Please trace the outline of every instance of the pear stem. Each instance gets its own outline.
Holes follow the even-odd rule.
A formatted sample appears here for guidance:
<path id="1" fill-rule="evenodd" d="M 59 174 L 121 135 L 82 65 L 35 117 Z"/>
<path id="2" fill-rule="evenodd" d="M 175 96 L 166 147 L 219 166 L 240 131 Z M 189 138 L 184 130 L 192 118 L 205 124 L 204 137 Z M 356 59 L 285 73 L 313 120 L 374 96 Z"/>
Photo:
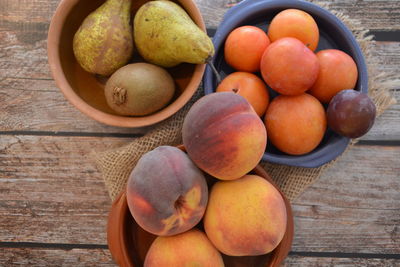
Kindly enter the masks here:
<path id="1" fill-rule="evenodd" d="M 222 79 L 220 75 L 214 65 L 212 61 L 212 59 L 210 56 L 206 61 L 206 62 L 211 68 L 215 76 L 216 76 L 217 82 L 219 84 L 221 83 Z"/>

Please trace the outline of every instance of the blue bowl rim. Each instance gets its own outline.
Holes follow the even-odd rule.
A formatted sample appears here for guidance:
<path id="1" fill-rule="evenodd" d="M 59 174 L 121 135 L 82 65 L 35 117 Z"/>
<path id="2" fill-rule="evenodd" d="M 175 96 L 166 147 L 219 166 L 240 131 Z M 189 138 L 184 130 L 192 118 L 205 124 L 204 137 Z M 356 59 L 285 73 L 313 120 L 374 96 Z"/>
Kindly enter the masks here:
<path id="1" fill-rule="evenodd" d="M 215 51 L 218 52 L 223 44 L 226 37 L 231 31 L 245 21 L 246 17 L 254 13 L 259 12 L 260 8 L 265 9 L 269 8 L 282 10 L 290 8 L 294 8 L 303 10 L 311 14 L 318 14 L 318 17 L 322 17 L 340 33 L 347 40 L 350 51 L 358 67 L 359 75 L 359 88 L 362 93 L 368 93 L 368 75 L 367 68 L 363 54 L 355 38 L 350 30 L 346 27 L 342 21 L 329 11 L 315 4 L 300 0 L 264 0 L 258 1 L 244 0 L 227 11 L 224 16 L 213 38 L 213 42 L 215 47 Z M 329 143 L 317 150 L 301 156 L 281 155 L 277 155 L 265 152 L 262 158 L 263 161 L 293 166 L 313 168 L 321 166 L 333 160 L 344 152 L 350 141 L 349 138 L 334 134 Z M 213 73 L 211 68 L 207 65 L 203 80 L 205 94 L 213 93 Z M 215 56 L 212 61 L 215 63 Z M 249 13 L 243 12 L 248 10 Z"/>

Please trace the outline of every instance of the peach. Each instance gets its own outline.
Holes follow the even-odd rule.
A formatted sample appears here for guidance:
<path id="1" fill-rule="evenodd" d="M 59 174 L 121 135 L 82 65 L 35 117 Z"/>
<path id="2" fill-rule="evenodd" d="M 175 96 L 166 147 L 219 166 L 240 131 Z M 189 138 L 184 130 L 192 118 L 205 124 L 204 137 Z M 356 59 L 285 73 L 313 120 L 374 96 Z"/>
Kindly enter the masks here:
<path id="1" fill-rule="evenodd" d="M 313 85 L 317 78 L 319 69 L 319 63 L 315 54 L 300 41 L 291 37 L 286 37 L 273 42 L 265 51 L 261 60 L 261 71 L 264 81 L 274 90 L 283 95 L 298 95 L 306 91 Z"/>
<path id="2" fill-rule="evenodd" d="M 305 93 L 297 96 L 285 96 L 281 95 L 273 99 L 267 110 L 264 120 L 268 133 L 269 140 L 281 151 L 292 155 L 300 155 L 308 153 L 318 146 L 323 137 L 327 127 L 327 120 L 325 111 L 321 103 L 313 96 Z"/>
<path id="3" fill-rule="evenodd" d="M 319 40 L 319 30 L 317 25 L 315 21 L 312 16 L 305 12 L 301 10 L 295 9 L 286 9 L 277 14 L 272 20 L 269 26 L 268 31 L 268 36 L 270 37 L 271 43 L 281 38 L 288 37 L 292 37 L 298 39 L 302 42 L 309 48 L 313 51 L 317 48 Z"/>
<path id="4" fill-rule="evenodd" d="M 234 181 L 219 181 L 212 187 L 206 212 L 204 219 L 204 227 L 207 235 L 210 240 L 218 250 L 227 255 L 234 256 L 253 256 L 265 254 L 270 252 L 278 246 L 285 234 L 287 221 L 287 213 L 285 203 L 279 191 L 270 183 L 262 177 L 255 175 L 247 175 Z"/>
<path id="5" fill-rule="evenodd" d="M 314 96 L 323 103 L 329 103 L 332 98 L 339 92 L 346 89 L 354 89 L 357 81 L 358 75 L 357 65 L 349 55 L 342 51 L 334 49 L 320 50 L 316 55 L 319 61 L 320 67 L 319 73 L 316 81 L 308 92 L 310 94 Z"/>
<path id="6" fill-rule="evenodd" d="M 203 173 L 193 163 L 185 153 L 176 147 L 166 146 L 160 146 L 142 156 L 133 170 L 127 182 L 127 202 L 131 213 L 137 224 L 150 233 L 161 236 L 165 236 L 177 234 L 188 230 L 195 226 L 201 219 L 204 214 L 208 199 L 208 187 Z"/>
<path id="7" fill-rule="evenodd" d="M 238 94 L 244 97 L 251 105 L 259 116 L 261 117 L 265 112 L 269 103 L 269 94 L 266 86 L 263 80 L 254 74 L 247 72 L 234 72 L 225 77 L 222 81 L 218 86 L 216 90 L 218 92 L 223 92 L 230 91 Z"/>
<path id="8" fill-rule="evenodd" d="M 261 159 L 266 147 L 266 143 L 267 133 L 262 121 L 247 101 L 240 95 L 230 92 L 220 92 L 207 95 L 198 100 L 191 108 L 185 118 L 183 124 L 182 133 L 183 143 L 189 156 L 198 167 L 209 174 L 217 178 L 224 180 L 230 180 L 239 178 L 247 173 L 255 167 Z"/>
<path id="9" fill-rule="evenodd" d="M 145 258 L 144 267 L 175 266 L 196 266 L 219 267 L 223 267 L 224 265 L 220 252 L 215 248 L 204 233 L 197 229 L 194 229 L 177 235 L 165 237 L 157 237 L 151 246 Z"/>
<path id="10" fill-rule="evenodd" d="M 260 60 L 263 53 L 270 43 L 270 41 L 266 33 L 261 29 L 257 27 L 253 26 L 242 26 L 233 30 L 228 36 L 225 42 L 224 49 L 224 57 L 226 62 L 232 67 L 236 70 L 240 71 L 253 72 L 259 71 L 260 65 Z"/>

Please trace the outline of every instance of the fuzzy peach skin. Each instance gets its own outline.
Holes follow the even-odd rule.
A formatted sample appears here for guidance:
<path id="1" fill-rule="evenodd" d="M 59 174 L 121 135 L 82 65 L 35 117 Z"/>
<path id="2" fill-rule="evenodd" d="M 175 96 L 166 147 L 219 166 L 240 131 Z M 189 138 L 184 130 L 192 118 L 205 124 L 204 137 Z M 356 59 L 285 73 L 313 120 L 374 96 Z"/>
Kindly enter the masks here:
<path id="1" fill-rule="evenodd" d="M 184 120 L 182 132 L 183 142 L 189 156 L 198 167 L 209 174 L 217 178 L 224 180 L 231 180 L 236 179 L 244 175 L 254 168 L 260 161 L 266 148 L 267 141 L 267 133 L 262 121 L 248 102 L 241 96 L 232 92 L 219 92 L 204 96 L 200 99 L 192 106 Z"/>
<path id="2" fill-rule="evenodd" d="M 161 146 L 143 155 L 133 170 L 128 180 L 127 187 L 127 201 L 130 212 L 137 223 L 145 230 L 153 234 L 160 236 L 166 236 L 181 233 L 190 229 L 196 225 L 201 219 L 205 211 L 208 198 L 208 190 L 206 181 L 202 171 L 197 168 L 185 153 L 176 147 L 166 146 Z"/>
<path id="3" fill-rule="evenodd" d="M 222 267 L 224 264 L 220 253 L 212 244 L 204 233 L 197 229 L 194 229 L 177 235 L 166 237 L 157 237 L 151 246 L 145 258 L 144 267 L 170 267 L 174 266 L 197 267 L 203 266 L 206 267 Z"/>
<path id="4" fill-rule="evenodd" d="M 286 207 L 283 198 L 275 187 L 262 177 L 255 175 L 247 175 L 239 179 L 232 181 L 220 181 L 215 184 L 212 189 L 209 197 L 209 201 L 204 220 L 204 227 L 208 237 L 218 250 L 225 254 L 232 256 L 252 256 L 265 254 L 270 252 L 276 248 L 281 241 L 286 231 L 287 217 Z"/>

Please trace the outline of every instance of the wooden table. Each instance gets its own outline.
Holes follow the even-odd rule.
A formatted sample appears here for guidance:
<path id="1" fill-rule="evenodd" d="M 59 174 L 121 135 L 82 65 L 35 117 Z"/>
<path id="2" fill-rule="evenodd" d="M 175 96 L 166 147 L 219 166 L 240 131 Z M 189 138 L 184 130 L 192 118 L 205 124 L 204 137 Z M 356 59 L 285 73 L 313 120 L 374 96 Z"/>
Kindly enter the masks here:
<path id="1" fill-rule="evenodd" d="M 60 0 L 0 0 L 0 248 L 0 266 L 28 265 L 53 266 L 115 266 L 107 247 L 105 227 L 110 204 L 101 176 L 89 154 L 126 144 L 137 134 L 143 133 L 144 129 L 123 129 L 105 126 L 87 118 L 66 101 L 53 81 L 47 62 L 46 39 L 50 20 Z M 395 104 L 378 119 L 373 129 L 353 148 L 348 152 L 314 184 L 292 203 L 295 216 L 295 237 L 291 253 L 285 262 L 286 266 L 400 266 L 400 104 Z M 370 0 L 335 0 L 331 5 L 358 19 L 376 35 L 376 46 L 373 53 L 380 57 L 379 70 L 399 72 L 400 62 L 400 0 Z M 215 28 L 232 1 L 220 0 L 196 0 L 209 29 Z M 400 101 L 400 88 L 396 88 L 394 95 Z"/>

